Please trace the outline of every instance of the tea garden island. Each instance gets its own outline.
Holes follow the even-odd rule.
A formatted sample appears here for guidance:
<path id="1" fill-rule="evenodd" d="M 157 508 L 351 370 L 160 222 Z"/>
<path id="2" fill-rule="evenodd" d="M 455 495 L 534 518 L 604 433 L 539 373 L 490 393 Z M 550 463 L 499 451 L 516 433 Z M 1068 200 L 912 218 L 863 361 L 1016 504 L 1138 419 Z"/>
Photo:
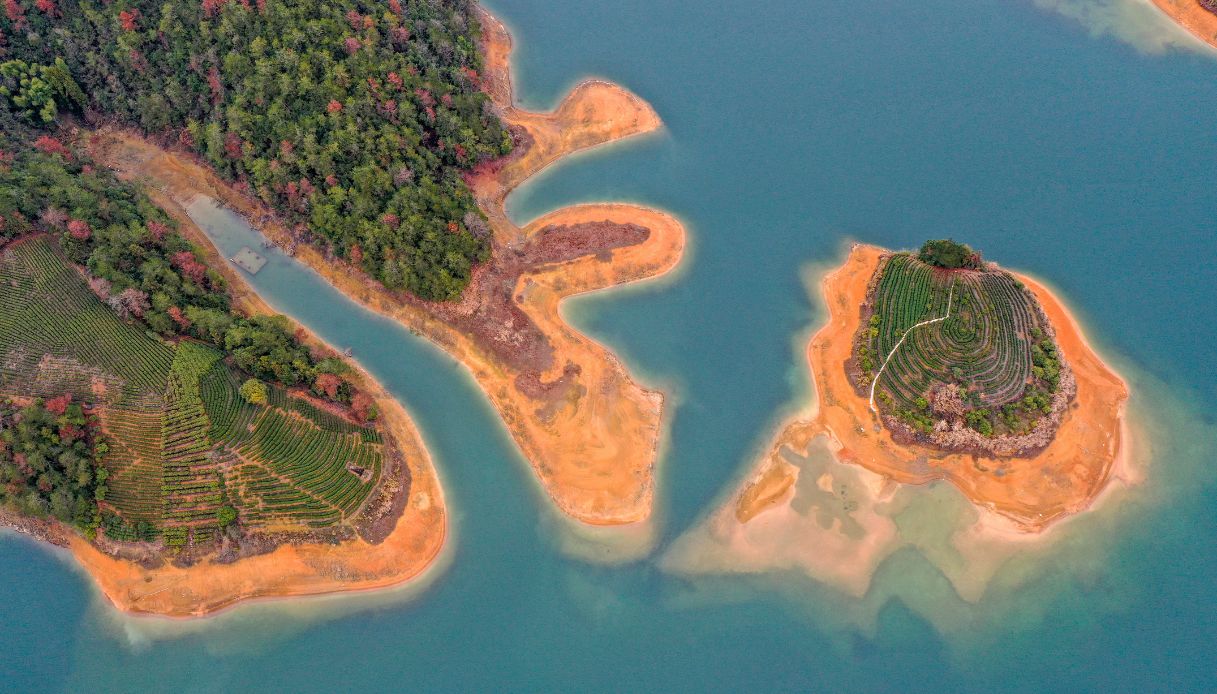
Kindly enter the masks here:
<path id="1" fill-rule="evenodd" d="M 927 241 L 918 253 L 896 252 L 883 258 L 868 287 L 862 324 L 855 337 L 853 354 L 846 367 L 850 380 L 897 441 L 915 441 L 949 451 L 1021 457 L 1041 451 L 1050 443 L 1077 388 L 1056 344 L 1053 329 L 1034 295 L 1013 275 L 982 260 L 980 254 L 952 240 Z"/>

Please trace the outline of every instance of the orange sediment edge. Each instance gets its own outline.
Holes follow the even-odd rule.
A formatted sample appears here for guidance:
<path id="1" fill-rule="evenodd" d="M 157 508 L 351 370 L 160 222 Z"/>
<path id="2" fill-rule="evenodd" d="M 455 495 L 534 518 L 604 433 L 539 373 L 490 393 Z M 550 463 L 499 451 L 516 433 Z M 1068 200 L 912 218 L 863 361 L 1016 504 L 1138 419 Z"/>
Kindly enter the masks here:
<path id="1" fill-rule="evenodd" d="M 515 107 L 510 72 L 511 36 L 500 21 L 481 10 L 485 64 L 482 82 L 508 126 L 525 134 L 518 150 L 490 170 L 473 173 L 468 180 L 500 243 L 508 248 L 547 227 L 602 222 L 644 225 L 651 233 L 642 244 L 614 249 L 608 262 L 589 256 L 559 265 L 538 268 L 521 276 L 515 291 L 519 304 L 552 343 L 555 363 L 547 378 L 557 377 L 567 362 L 579 367 L 578 385 L 585 392 L 564 406 L 548 422 L 532 413 L 538 405 L 518 393 L 511 384 L 514 374 L 485 358 L 487 369 L 471 365 L 477 378 L 494 403 L 549 496 L 561 511 L 583 524 L 604 526 L 631 525 L 650 520 L 653 511 L 655 470 L 664 422 L 664 394 L 638 385 L 616 354 L 570 327 L 562 318 L 561 302 L 569 296 L 661 277 L 676 269 L 685 251 L 686 233 L 682 223 L 669 214 L 636 205 L 617 203 L 576 205 L 552 212 L 521 227 L 508 220 L 504 205 L 507 194 L 525 180 L 568 154 L 658 130 L 663 122 L 646 101 L 615 84 L 596 79 L 580 82 L 551 113 L 531 112 Z"/>
<path id="2" fill-rule="evenodd" d="M 1217 49 L 1217 14 L 1207 10 L 1195 0 L 1152 0 L 1153 4 L 1161 11 L 1196 37 L 1211 46 Z"/>
<path id="3" fill-rule="evenodd" d="M 321 595 L 388 588 L 415 578 L 429 568 L 443 549 L 447 534 L 447 510 L 440 481 L 418 430 L 403 407 L 354 360 L 347 360 L 354 370 L 356 385 L 373 397 L 381 415 L 380 428 L 392 440 L 408 469 L 411 482 L 406 505 L 387 539 L 374 545 L 358 538 L 337 544 L 284 544 L 271 552 L 225 564 L 208 558 L 185 569 L 166 563 L 153 569 L 107 555 L 75 533 L 68 533 L 68 548 L 113 605 L 127 613 L 183 618 L 209 616 L 247 601 Z M 147 190 L 151 198 L 179 223 L 179 231 L 203 252 L 208 265 L 223 274 L 234 297 L 234 304 L 252 315 L 276 313 L 222 257 L 205 233 L 199 229 L 176 201 L 154 187 Z M 306 330 L 305 342 L 332 348 Z"/>
<path id="4" fill-rule="evenodd" d="M 584 382 L 607 384 L 625 397 L 605 403 L 587 398 L 586 406 L 571 413 L 565 426 L 579 429 L 583 439 L 566 438 L 536 418 L 518 419 L 513 433 L 551 498 L 563 512 L 584 524 L 604 526 L 626 525 L 649 520 L 653 509 L 655 462 L 658 458 L 665 400 L 662 392 L 645 390 L 632 380 L 616 353 L 576 332 L 562 317 L 562 305 L 568 297 L 643 281 L 654 281 L 674 271 L 682 255 L 686 238 L 682 223 L 664 212 L 629 204 L 611 203 L 566 207 L 542 216 L 522 229 L 526 238 L 549 226 L 573 225 L 603 221 L 640 224 L 652 232 L 645 242 L 613 251 L 612 263 L 603 263 L 590 255 L 559 266 L 526 273 L 518 279 L 515 294 L 524 297 L 521 306 L 558 348 L 555 361 L 560 363 L 573 352 L 591 356 L 579 361 Z M 579 460 L 585 450 L 578 446 L 588 438 L 598 443 L 597 459 L 605 462 L 594 468 L 585 468 Z M 567 464 L 542 466 L 541 461 L 556 459 Z"/>
<path id="5" fill-rule="evenodd" d="M 1042 283 L 1024 276 L 1018 277 L 1035 293 L 1056 332 L 1056 339 L 1078 382 L 1078 393 L 1051 444 L 1035 457 L 1000 461 L 948 453 L 921 446 L 895 444 L 886 428 L 877 432 L 866 399 L 855 393 L 843 369 L 859 324 L 867 285 L 884 251 L 872 246 L 854 245 L 844 265 L 823 277 L 820 285 L 829 314 L 828 321 L 812 336 L 806 352 L 818 400 L 810 418 L 789 422 L 753 477 L 762 480 L 781 445 L 802 448 L 819 433 L 828 434 L 841 462 L 853 463 L 894 482 L 917 485 L 944 478 L 957 486 L 974 505 L 1003 519 L 986 523 L 994 528 L 1003 526 L 1020 533 L 1037 533 L 1059 519 L 1086 509 L 1103 491 L 1113 475 L 1130 483 L 1137 480 L 1129 461 L 1131 440 L 1125 414 L 1129 386 L 1097 356 L 1066 306 Z M 752 482 L 736 498 L 738 518 L 754 516 Z M 993 473 L 1000 464 L 1007 470 L 1001 476 Z"/>
<path id="6" fill-rule="evenodd" d="M 659 277 L 673 270 L 684 255 L 685 227 L 672 215 L 629 204 L 580 205 L 550 213 L 520 229 L 508 220 L 502 203 L 510 190 L 545 166 L 570 153 L 654 130 L 663 124 L 643 99 L 617 86 L 596 79 L 579 84 L 551 113 L 533 113 L 513 107 L 508 62 L 511 39 L 501 24 L 484 13 L 486 63 L 482 83 L 511 127 L 524 135 L 516 152 L 469 175 L 470 186 L 487 216 L 498 243 L 508 248 L 547 226 L 600 222 L 644 224 L 651 232 L 643 243 L 612 250 L 603 259 L 581 258 L 568 263 L 538 267 L 522 275 L 515 294 L 518 306 L 545 331 L 555 354 L 551 370 L 539 375 L 546 384 L 562 376 L 567 363 L 579 367 L 574 389 L 543 414 L 543 404 L 521 393 L 515 385 L 519 374 L 465 333 L 389 291 L 343 262 L 327 259 L 309 245 L 296 247 L 296 256 L 346 295 L 429 339 L 466 366 L 493 404 L 549 497 L 561 511 L 580 523 L 595 525 L 630 525 L 650 520 L 653 511 L 655 469 L 664 422 L 664 394 L 638 386 L 617 355 L 561 321 L 560 303 L 566 296 Z M 197 194 L 212 196 L 243 215 L 274 243 L 294 246 L 291 234 L 255 200 L 243 196 L 186 155 L 166 151 L 131 133 L 109 129 L 99 132 L 101 160 L 183 204 Z"/>
<path id="7" fill-rule="evenodd" d="M 380 544 L 371 544 L 357 538 L 337 545 L 285 544 L 269 553 L 222 565 L 210 559 L 184 569 L 168 564 L 148 570 L 136 563 L 108 556 L 79 536 L 72 534 L 68 548 L 111 603 L 124 612 L 165 617 L 188 618 L 209 616 L 244 602 L 382 589 L 396 586 L 422 574 L 438 556 L 446 540 L 446 512 L 442 492 L 424 450 L 402 447 L 414 477 L 410 498 L 392 533 Z"/>

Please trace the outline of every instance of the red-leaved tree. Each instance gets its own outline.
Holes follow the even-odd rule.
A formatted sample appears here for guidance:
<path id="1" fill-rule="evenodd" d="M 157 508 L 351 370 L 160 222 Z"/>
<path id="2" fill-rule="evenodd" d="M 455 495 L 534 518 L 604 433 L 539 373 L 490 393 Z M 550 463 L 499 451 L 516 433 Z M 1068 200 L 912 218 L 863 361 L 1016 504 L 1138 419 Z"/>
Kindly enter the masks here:
<path id="1" fill-rule="evenodd" d="M 91 238 L 92 234 L 91 228 L 88 223 L 82 220 L 77 220 L 73 219 L 68 222 L 67 227 L 69 235 L 73 238 L 81 241 L 85 241 Z"/>
<path id="2" fill-rule="evenodd" d="M 189 319 L 178 306 L 171 306 L 166 310 L 169 316 L 183 331 L 189 329 L 192 323 Z"/>
<path id="3" fill-rule="evenodd" d="M 138 27 L 137 22 L 140 16 L 139 9 L 121 10 L 119 14 L 120 26 L 124 32 L 136 31 Z"/>
<path id="4" fill-rule="evenodd" d="M 47 401 L 44 406 L 47 411 L 57 416 L 63 416 L 68 406 L 72 400 L 72 396 L 69 392 L 65 394 Z"/>
<path id="5" fill-rule="evenodd" d="M 335 399 L 343 382 L 341 378 L 333 374 L 323 373 L 317 376 L 315 382 L 317 389 L 330 399 Z"/>
<path id="6" fill-rule="evenodd" d="M 226 3 L 226 0 L 202 0 L 202 8 L 204 17 L 211 18 L 221 10 Z"/>
<path id="7" fill-rule="evenodd" d="M 54 18 L 59 17 L 61 13 L 54 0 L 36 0 L 35 6 L 39 11 L 48 16 Z"/>
<path id="8" fill-rule="evenodd" d="M 192 251 L 181 251 L 171 255 L 171 263 L 175 267 L 185 276 L 197 285 L 202 286 L 207 272 L 207 267 L 198 260 Z"/>
<path id="9" fill-rule="evenodd" d="M 49 154 L 58 154 L 67 159 L 71 159 L 71 152 L 65 145 L 56 139 L 46 135 L 42 135 L 35 140 L 34 147 L 40 151 Z"/>
<path id="10" fill-rule="evenodd" d="M 19 30 L 25 27 L 27 22 L 25 17 L 24 10 L 17 0 L 5 0 L 5 12 L 7 17 L 13 24 L 13 28 Z"/>
<path id="11" fill-rule="evenodd" d="M 368 395 L 362 392 L 358 392 L 353 395 L 351 403 L 351 410 L 356 419 L 362 422 L 369 422 L 375 419 L 377 415 L 374 400 Z"/>
<path id="12" fill-rule="evenodd" d="M 167 224 L 154 220 L 152 220 L 147 222 L 147 227 L 152 237 L 157 243 L 161 242 L 169 231 Z"/>

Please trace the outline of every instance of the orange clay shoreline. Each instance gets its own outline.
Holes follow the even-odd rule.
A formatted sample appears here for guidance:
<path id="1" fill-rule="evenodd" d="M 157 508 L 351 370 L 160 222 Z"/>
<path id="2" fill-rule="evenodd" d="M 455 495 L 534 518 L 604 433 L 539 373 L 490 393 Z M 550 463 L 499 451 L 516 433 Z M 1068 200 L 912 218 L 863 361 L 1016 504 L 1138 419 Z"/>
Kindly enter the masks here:
<path id="1" fill-rule="evenodd" d="M 676 267 L 683 254 L 686 230 L 676 218 L 662 212 L 630 204 L 584 204 L 557 210 L 520 228 L 510 222 L 503 206 L 508 192 L 532 175 L 569 153 L 661 128 L 661 120 L 644 100 L 615 85 L 594 79 L 579 84 L 551 114 L 524 111 L 513 106 L 509 68 L 510 36 L 502 24 L 482 11 L 485 63 L 482 84 L 517 140 L 515 152 L 468 175 L 470 187 L 489 220 L 494 239 L 492 261 L 478 268 L 460 303 L 432 304 L 387 289 L 349 263 L 326 257 L 312 245 L 296 244 L 289 230 L 258 201 L 235 190 L 189 154 L 166 150 L 131 132 L 108 128 L 93 133 L 95 156 L 128 179 L 140 181 L 181 207 L 198 195 L 210 196 L 236 211 L 278 246 L 295 249 L 295 256 L 345 294 L 436 343 L 468 368 L 501 416 L 544 489 L 562 512 L 581 523 L 611 526 L 643 522 L 651 516 L 654 497 L 654 475 L 663 421 L 664 396 L 637 384 L 614 353 L 571 328 L 561 319 L 560 304 L 565 297 L 664 275 Z M 513 358 L 531 344 L 547 358 L 523 365 Z M 532 264 L 510 266 L 519 257 L 533 258 Z"/>
<path id="2" fill-rule="evenodd" d="M 486 11 L 480 10 L 485 60 L 483 83 L 507 125 L 519 134 L 517 150 L 497 168 L 469 176 L 469 184 L 489 220 L 499 247 L 513 248 L 550 230 L 602 224 L 641 226 L 650 232 L 643 242 L 580 258 L 523 273 L 515 287 L 515 301 L 553 345 L 555 360 L 545 380 L 569 377 L 558 410 L 548 405 L 544 411 L 515 385 L 518 376 L 510 368 L 495 374 L 484 367 L 503 369 L 492 360 L 474 359 L 492 363 L 474 368 L 475 375 L 498 409 L 549 495 L 562 511 L 580 522 L 596 525 L 618 525 L 648 520 L 653 508 L 655 469 L 663 418 L 664 394 L 639 387 L 614 353 L 571 328 L 560 316 L 560 302 L 570 296 L 666 275 L 676 267 L 683 255 L 687 232 L 677 219 L 660 211 L 629 204 L 583 204 L 556 210 L 520 228 L 508 219 L 504 204 L 508 193 L 529 177 L 571 153 L 662 128 L 662 121 L 646 101 L 612 83 L 589 79 L 576 86 L 552 113 L 537 113 L 515 108 L 510 72 L 511 37 L 504 25 Z"/>
<path id="3" fill-rule="evenodd" d="M 494 170 L 470 177 L 470 183 L 491 222 L 497 248 L 512 247 L 551 230 L 588 228 L 593 232 L 608 224 L 646 228 L 646 237 L 639 243 L 526 269 L 517 280 L 514 299 L 561 355 L 543 386 L 566 383 L 560 400 L 537 404 L 518 386 L 519 376 L 470 336 L 393 294 L 345 264 L 328 260 L 311 247 L 302 247 L 296 256 L 349 296 L 434 340 L 468 366 L 494 403 L 551 497 L 566 514 L 589 524 L 615 525 L 645 520 L 651 513 L 663 396 L 637 386 L 614 354 L 570 328 L 560 319 L 559 304 L 566 296 L 664 274 L 675 267 L 683 252 L 685 232 L 679 221 L 661 212 L 624 204 L 582 205 L 553 212 L 520 229 L 510 223 L 502 206 L 508 192 L 529 176 L 571 152 L 659 128 L 662 122 L 644 101 L 612 84 L 592 80 L 579 85 L 553 114 L 533 114 L 512 107 L 507 58 L 511 40 L 502 25 L 484 12 L 487 58 L 486 83 L 507 124 L 526 133 L 524 146 Z M 43 534 L 69 549 L 112 604 L 126 612 L 172 617 L 197 617 L 212 614 L 244 601 L 386 588 L 417 576 L 434 562 L 445 542 L 447 519 L 442 490 L 418 432 L 402 406 L 356 365 L 363 390 L 375 394 L 383 425 L 409 466 L 411 485 L 405 507 L 388 537 L 377 545 L 358 539 L 334 545 L 286 544 L 269 553 L 222 565 L 206 560 L 185 569 L 167 564 L 153 568 L 111 557 L 73 533 L 53 528 Z M 223 259 L 208 238 L 187 215 L 184 208 L 199 195 L 214 197 L 254 221 L 262 232 L 280 245 L 293 245 L 289 233 L 257 202 L 240 194 L 187 155 L 167 151 L 130 132 L 107 128 L 89 135 L 92 154 L 125 178 L 142 183 L 155 202 L 175 217 L 184 233 L 203 250 L 209 265 L 224 272 L 239 306 L 252 313 L 270 313 L 271 309 Z"/>
<path id="4" fill-rule="evenodd" d="M 152 568 L 106 554 L 77 534 L 66 530 L 58 537 L 114 606 L 125 612 L 179 618 L 208 616 L 246 601 L 388 588 L 418 576 L 436 561 L 447 535 L 447 511 L 439 479 L 417 429 L 403 407 L 357 363 L 348 359 L 353 369 L 352 379 L 359 388 L 372 396 L 381 415 L 379 427 L 395 446 L 408 470 L 410 485 L 406 501 L 389 535 L 376 545 L 359 538 L 335 544 L 285 544 L 268 553 L 221 564 L 208 558 L 186 568 L 165 563 Z M 276 313 L 221 256 L 204 232 L 195 225 L 173 198 L 155 188 L 148 189 L 151 198 L 179 223 L 179 231 L 201 250 L 208 265 L 224 275 L 234 299 L 234 306 L 254 316 Z M 304 330 L 305 343 L 332 349 L 318 338 Z M 401 484 L 388 478 L 383 484 Z"/>
<path id="5" fill-rule="evenodd" d="M 868 283 L 885 251 L 872 246 L 854 245 L 843 266 L 822 278 L 821 286 L 829 311 L 828 322 L 812 337 L 806 353 L 817 393 L 817 405 L 810 418 L 788 423 L 735 500 L 735 518 L 743 524 L 781 502 L 798 471 L 779 456 L 783 447 L 805 452 L 816 435 L 827 434 L 838 460 L 863 467 L 890 482 L 918 485 L 945 478 L 959 488 L 972 503 L 1006 518 L 1023 534 L 1039 533 L 1057 520 L 1087 509 L 1108 483 L 1115 466 L 1125 464 L 1130 443 L 1124 413 L 1129 387 L 1094 352 L 1066 307 L 1045 285 L 1025 276 L 1017 276 L 1034 292 L 1055 330 L 1057 341 L 1077 380 L 1078 392 L 1052 443 L 1038 455 L 1024 459 L 995 459 L 948 453 L 921 446 L 896 444 L 886 429 L 876 432 L 874 419 L 865 399 L 854 393 L 844 370 L 859 323 Z"/>
<path id="6" fill-rule="evenodd" d="M 1198 38 L 1217 49 L 1217 15 L 1201 6 L 1196 0 L 1152 0 L 1153 4 L 1172 19 Z"/>

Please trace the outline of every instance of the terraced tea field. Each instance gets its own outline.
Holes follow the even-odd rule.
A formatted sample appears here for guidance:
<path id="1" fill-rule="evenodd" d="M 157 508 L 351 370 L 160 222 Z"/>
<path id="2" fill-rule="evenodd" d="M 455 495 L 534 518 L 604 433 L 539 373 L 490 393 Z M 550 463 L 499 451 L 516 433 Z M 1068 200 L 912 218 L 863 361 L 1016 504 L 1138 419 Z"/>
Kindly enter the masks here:
<path id="1" fill-rule="evenodd" d="M 880 403 L 898 411 L 925 410 L 925 400 L 939 384 L 959 384 L 973 409 L 997 407 L 1020 400 L 1034 380 L 1032 355 L 1035 344 L 1048 332 L 1031 297 L 1012 275 L 1003 271 L 944 270 L 930 266 L 905 253 L 891 256 L 874 291 L 874 311 L 869 336 L 864 341 L 872 371 L 867 376 L 877 379 L 874 385 Z"/>
<path id="2" fill-rule="evenodd" d="M 362 506 L 381 475 L 382 454 L 379 434 L 373 428 L 359 427 L 272 387 L 268 406 L 255 406 L 243 401 L 238 391 L 240 385 L 232 371 L 217 363 L 203 378 L 202 393 L 211 424 L 210 436 L 221 441 L 225 485 L 234 503 L 242 512 L 243 521 L 251 525 L 277 526 L 301 522 L 311 527 L 323 527 L 351 517 Z"/>
<path id="3" fill-rule="evenodd" d="M 158 408 L 173 355 L 173 349 L 158 338 L 124 322 L 89 290 L 83 276 L 64 259 L 51 239 L 40 237 L 9 245 L 0 255 L 0 371 L 0 391 L 52 398 L 67 391 L 82 399 L 99 399 L 108 404 L 122 403 L 141 410 Z"/>
<path id="4" fill-rule="evenodd" d="M 219 350 L 187 340 L 174 345 L 120 318 L 90 291 L 83 275 L 68 263 L 51 238 L 35 237 L 7 246 L 0 254 L 0 396 L 54 397 L 69 391 L 77 399 L 97 406 L 110 442 L 107 512 L 113 514 L 105 531 L 116 539 L 135 540 L 141 523 L 146 535 L 158 535 L 170 546 L 207 544 L 219 535 L 223 508 L 234 509 L 243 528 L 284 530 L 325 528 L 353 520 L 381 479 L 383 448 L 379 431 L 352 423 L 271 385 L 268 405 L 250 405 L 238 393 L 244 377 L 223 361 Z"/>

